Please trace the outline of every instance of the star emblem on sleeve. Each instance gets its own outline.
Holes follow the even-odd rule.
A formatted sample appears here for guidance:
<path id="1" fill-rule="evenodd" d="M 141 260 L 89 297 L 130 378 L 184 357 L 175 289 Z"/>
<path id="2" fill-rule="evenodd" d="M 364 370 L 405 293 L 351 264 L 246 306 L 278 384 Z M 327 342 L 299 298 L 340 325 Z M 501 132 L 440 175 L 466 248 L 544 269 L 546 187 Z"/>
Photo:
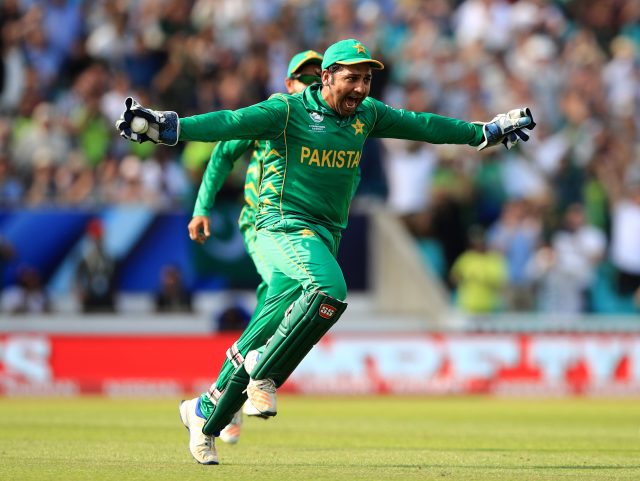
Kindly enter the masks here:
<path id="1" fill-rule="evenodd" d="M 366 53 L 366 49 L 361 43 L 357 43 L 352 47 L 356 49 L 358 54 L 365 53 Z"/>
<path id="2" fill-rule="evenodd" d="M 364 132 L 363 127 L 364 129 L 365 124 L 360 121 L 360 119 L 357 119 L 355 123 L 351 124 L 351 125 L 354 129 L 354 135 L 360 134 L 364 134 Z"/>

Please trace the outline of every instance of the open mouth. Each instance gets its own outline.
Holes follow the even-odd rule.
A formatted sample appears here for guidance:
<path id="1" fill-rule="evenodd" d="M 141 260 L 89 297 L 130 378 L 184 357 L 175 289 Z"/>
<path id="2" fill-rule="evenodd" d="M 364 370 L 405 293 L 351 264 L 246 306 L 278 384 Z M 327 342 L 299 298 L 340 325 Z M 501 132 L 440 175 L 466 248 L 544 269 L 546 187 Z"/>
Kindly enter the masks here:
<path id="1" fill-rule="evenodd" d="M 347 109 L 351 110 L 355 110 L 362 100 L 362 98 L 358 97 L 347 96 L 345 99 L 344 104 Z"/>

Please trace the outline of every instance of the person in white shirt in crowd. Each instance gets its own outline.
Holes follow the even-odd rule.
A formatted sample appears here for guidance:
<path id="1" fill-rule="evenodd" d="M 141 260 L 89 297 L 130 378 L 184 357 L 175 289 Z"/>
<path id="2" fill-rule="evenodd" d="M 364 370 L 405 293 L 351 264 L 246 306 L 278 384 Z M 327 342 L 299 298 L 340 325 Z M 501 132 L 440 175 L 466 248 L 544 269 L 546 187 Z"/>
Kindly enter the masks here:
<path id="1" fill-rule="evenodd" d="M 540 248 L 528 265 L 528 272 L 538 285 L 538 307 L 541 311 L 572 314 L 590 311 L 589 290 L 594 280 L 597 267 L 604 257 L 606 248 L 606 236 L 601 230 L 587 223 L 583 204 L 573 204 L 566 210 L 562 228 L 554 232 L 550 244 Z"/>

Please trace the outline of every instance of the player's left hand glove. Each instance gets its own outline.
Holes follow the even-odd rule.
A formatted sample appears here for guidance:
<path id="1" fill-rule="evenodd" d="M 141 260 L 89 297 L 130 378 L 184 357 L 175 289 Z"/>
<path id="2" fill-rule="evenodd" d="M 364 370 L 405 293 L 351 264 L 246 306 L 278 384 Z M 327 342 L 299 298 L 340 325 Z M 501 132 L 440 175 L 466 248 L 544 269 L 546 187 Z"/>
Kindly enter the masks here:
<path id="1" fill-rule="evenodd" d="M 474 124 L 481 125 L 483 130 L 484 137 L 482 143 L 478 146 L 477 150 L 482 150 L 488 147 L 502 143 L 507 149 L 511 148 L 521 140 L 526 142 L 530 137 L 523 129 L 532 130 L 536 126 L 529 108 L 522 108 L 520 109 L 514 109 L 504 114 L 500 114 L 495 117 L 489 122 L 474 122 Z"/>
<path id="2" fill-rule="evenodd" d="M 141 143 L 148 141 L 170 145 L 176 145 L 179 137 L 179 118 L 176 112 L 170 111 L 158 111 L 146 108 L 141 105 L 132 97 L 128 97 L 125 101 L 125 109 L 118 120 L 115 125 L 121 136 L 129 140 Z M 136 133 L 131 128 L 131 123 L 134 117 L 141 117 L 148 121 L 148 128 L 146 132 L 142 133 Z"/>

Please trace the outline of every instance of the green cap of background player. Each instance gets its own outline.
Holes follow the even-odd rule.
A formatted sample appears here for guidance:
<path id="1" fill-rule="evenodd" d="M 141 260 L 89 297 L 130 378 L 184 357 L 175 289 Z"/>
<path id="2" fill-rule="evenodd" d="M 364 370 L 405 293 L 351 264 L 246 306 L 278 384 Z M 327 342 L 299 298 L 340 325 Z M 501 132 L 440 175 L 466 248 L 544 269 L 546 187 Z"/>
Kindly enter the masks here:
<path id="1" fill-rule="evenodd" d="M 322 68 L 323 70 L 334 64 L 349 65 L 368 63 L 374 69 L 384 69 L 384 65 L 379 61 L 372 59 L 369 51 L 362 43 L 355 39 L 347 39 L 335 43 L 328 47 L 324 54 L 324 58 L 322 62 Z"/>
<path id="2" fill-rule="evenodd" d="M 320 53 L 312 50 L 307 50 L 297 54 L 293 56 L 289 64 L 287 71 L 287 77 L 291 77 L 294 73 L 304 65 L 309 64 L 314 64 L 321 65 L 323 57 Z"/>

